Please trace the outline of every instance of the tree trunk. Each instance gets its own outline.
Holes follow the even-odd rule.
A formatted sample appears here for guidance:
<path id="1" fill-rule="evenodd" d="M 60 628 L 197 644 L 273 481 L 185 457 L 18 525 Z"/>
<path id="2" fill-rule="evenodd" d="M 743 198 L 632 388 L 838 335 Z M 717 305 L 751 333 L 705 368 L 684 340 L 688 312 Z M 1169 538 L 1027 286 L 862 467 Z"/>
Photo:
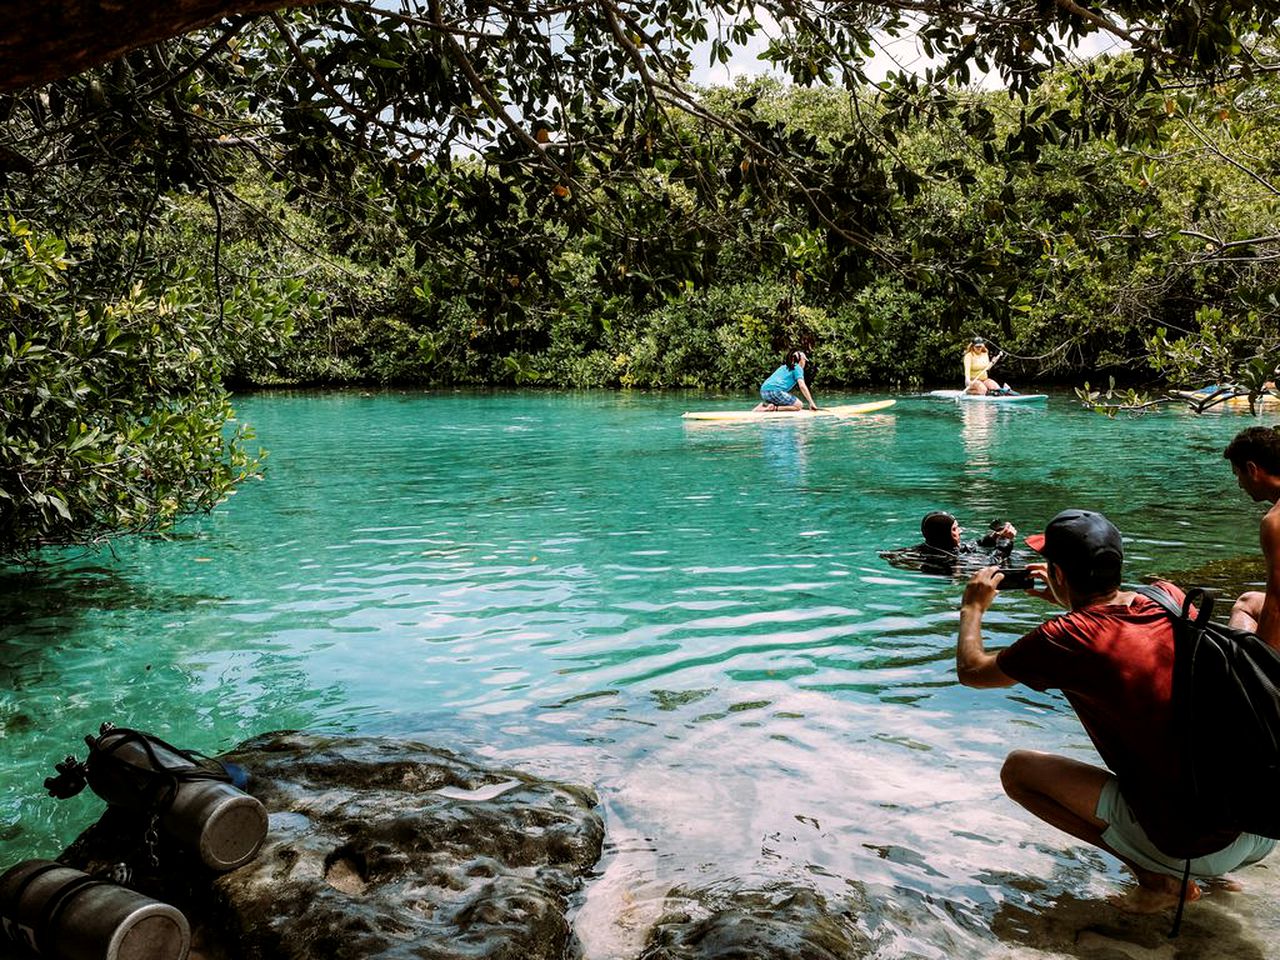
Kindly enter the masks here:
<path id="1" fill-rule="evenodd" d="M 179 36 L 234 15 L 263 13 L 288 7 L 313 5 L 321 0 L 60 0 L 0 0 L 0 93 L 49 83 L 117 58 L 134 49 Z"/>

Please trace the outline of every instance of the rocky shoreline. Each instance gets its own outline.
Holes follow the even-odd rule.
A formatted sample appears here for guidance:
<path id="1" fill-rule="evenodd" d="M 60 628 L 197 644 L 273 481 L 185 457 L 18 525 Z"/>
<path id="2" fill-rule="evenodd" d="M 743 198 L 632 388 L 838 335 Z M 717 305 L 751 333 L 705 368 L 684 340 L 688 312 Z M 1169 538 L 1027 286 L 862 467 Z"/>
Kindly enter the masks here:
<path id="1" fill-rule="evenodd" d="M 249 772 L 248 788 L 270 815 L 266 840 L 255 859 L 230 873 L 213 874 L 195 854 L 161 834 L 148 845 L 146 821 L 112 807 L 61 855 L 60 861 L 99 876 L 127 877 L 126 885 L 181 909 L 192 926 L 193 960 L 577 960 L 585 952 L 574 931 L 572 915 L 600 870 L 606 833 L 596 792 L 588 787 L 552 781 L 413 740 L 284 732 L 260 735 L 221 758 Z M 876 918 L 885 911 L 855 880 L 825 892 L 801 877 L 709 878 L 706 884 L 668 888 L 637 944 L 611 960 L 858 960 L 879 954 Z M 1103 902 L 1059 896 L 1047 909 L 1007 902 L 996 911 L 984 940 L 1001 956 L 1095 956 L 1114 948 L 1124 956 L 1144 954 L 1165 944 L 1165 917 L 1125 917 Z M 1204 909 L 1191 913 L 1179 943 L 1192 956 L 1258 957 L 1236 918 Z"/>
<path id="2" fill-rule="evenodd" d="M 270 817 L 267 837 L 255 860 L 227 874 L 213 874 L 192 854 L 161 835 L 150 848 L 143 841 L 147 824 L 113 807 L 64 852 L 61 861 L 98 875 L 128 867 L 130 886 L 182 910 L 192 925 L 195 960 L 564 960 L 582 955 L 567 912 L 601 858 L 605 832 L 595 791 L 479 762 L 434 746 L 408 740 L 277 733 L 256 737 L 222 758 L 250 772 L 247 790 L 264 803 Z M 869 947 L 849 904 L 829 905 L 819 894 L 779 883 L 766 889 L 673 890 L 639 960 L 775 959 L 834 960 L 866 956 Z"/>
<path id="3" fill-rule="evenodd" d="M 62 861 L 96 874 L 126 862 L 133 873 L 130 886 L 182 909 L 193 927 L 194 956 L 215 960 L 276 960 L 384 958 L 559 960 L 576 954 L 576 942 L 566 916 L 570 898 L 600 857 L 604 833 L 593 790 L 536 779 L 518 771 L 485 767 L 445 750 L 410 741 L 281 733 L 254 738 L 223 758 L 250 770 L 248 789 L 270 813 L 267 839 L 255 860 L 228 874 L 214 875 L 189 853 L 160 838 L 152 865 L 140 841 L 146 825 L 112 809 L 65 852 Z"/>

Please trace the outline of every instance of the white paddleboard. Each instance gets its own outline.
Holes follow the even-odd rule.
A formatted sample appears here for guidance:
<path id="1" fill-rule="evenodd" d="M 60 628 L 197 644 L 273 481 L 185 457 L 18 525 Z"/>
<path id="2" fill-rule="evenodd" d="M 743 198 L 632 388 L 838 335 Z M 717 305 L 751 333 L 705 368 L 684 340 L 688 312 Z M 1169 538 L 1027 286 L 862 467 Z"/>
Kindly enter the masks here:
<path id="1" fill-rule="evenodd" d="M 986 395 L 968 394 L 961 390 L 933 390 L 929 395 L 936 398 L 958 400 L 969 402 L 1005 403 L 1032 402 L 1041 402 L 1048 400 L 1048 395 L 1042 394 Z"/>

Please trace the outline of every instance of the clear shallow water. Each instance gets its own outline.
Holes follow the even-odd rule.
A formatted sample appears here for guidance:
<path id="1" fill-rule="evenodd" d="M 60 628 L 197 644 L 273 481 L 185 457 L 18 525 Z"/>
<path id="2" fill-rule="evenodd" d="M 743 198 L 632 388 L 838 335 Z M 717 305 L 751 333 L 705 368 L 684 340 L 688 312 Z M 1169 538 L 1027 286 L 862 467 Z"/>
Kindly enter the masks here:
<path id="1" fill-rule="evenodd" d="M 687 395 L 392 393 L 263 395 L 242 398 L 238 408 L 271 452 L 266 476 L 170 541 L 134 541 L 40 574 L 0 573 L 0 852 L 3 862 L 55 853 L 101 810 L 92 795 L 60 803 L 43 796 L 40 781 L 103 720 L 140 727 L 212 754 L 268 729 L 300 728 L 413 735 L 598 788 L 609 827 L 609 849 L 576 917 L 588 958 L 634 957 L 671 888 L 795 881 L 833 896 L 866 895 L 864 921 L 881 957 L 1099 956 L 1079 929 L 1099 923 L 1125 931 L 1121 956 L 1172 956 L 1151 926 L 1123 921 L 1101 901 L 1124 881 L 1114 861 L 1040 826 L 1001 795 L 997 770 L 1012 745 L 1094 756 L 1065 702 L 1027 690 L 972 692 L 955 684 L 952 662 L 959 585 L 885 566 L 876 551 L 916 542 L 919 516 L 946 507 L 975 529 L 998 514 L 1030 533 L 1065 505 L 1101 508 L 1126 533 L 1130 579 L 1159 574 L 1239 586 L 1258 577 L 1257 507 L 1239 493 L 1220 451 L 1248 416 L 1163 414 L 1111 422 L 1055 396 L 1046 407 L 996 407 L 903 396 L 892 410 L 847 422 L 683 424 L 679 412 L 735 402 Z M 1177 957 L 1274 956 L 1280 887 L 1264 865 L 1245 873 L 1245 894 L 1211 897 L 1194 909 Z M 1002 595 L 986 622 L 994 645 L 1008 642 L 1047 615 L 1037 600 Z"/>

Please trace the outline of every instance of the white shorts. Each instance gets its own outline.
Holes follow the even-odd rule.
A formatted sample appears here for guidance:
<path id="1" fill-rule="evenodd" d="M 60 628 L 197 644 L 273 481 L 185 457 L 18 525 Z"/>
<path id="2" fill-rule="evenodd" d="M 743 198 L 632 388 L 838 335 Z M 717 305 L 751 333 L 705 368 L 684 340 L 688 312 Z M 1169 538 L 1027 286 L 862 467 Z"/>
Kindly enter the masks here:
<path id="1" fill-rule="evenodd" d="M 1187 861 L 1171 857 L 1158 849 L 1149 839 L 1120 791 L 1118 780 L 1112 775 L 1101 791 L 1095 815 L 1108 824 L 1101 837 L 1110 849 L 1140 868 L 1182 879 Z M 1232 843 L 1218 851 L 1191 859 L 1190 872 L 1192 877 L 1207 878 L 1218 877 L 1264 858 L 1276 847 L 1277 840 L 1243 832 Z"/>

